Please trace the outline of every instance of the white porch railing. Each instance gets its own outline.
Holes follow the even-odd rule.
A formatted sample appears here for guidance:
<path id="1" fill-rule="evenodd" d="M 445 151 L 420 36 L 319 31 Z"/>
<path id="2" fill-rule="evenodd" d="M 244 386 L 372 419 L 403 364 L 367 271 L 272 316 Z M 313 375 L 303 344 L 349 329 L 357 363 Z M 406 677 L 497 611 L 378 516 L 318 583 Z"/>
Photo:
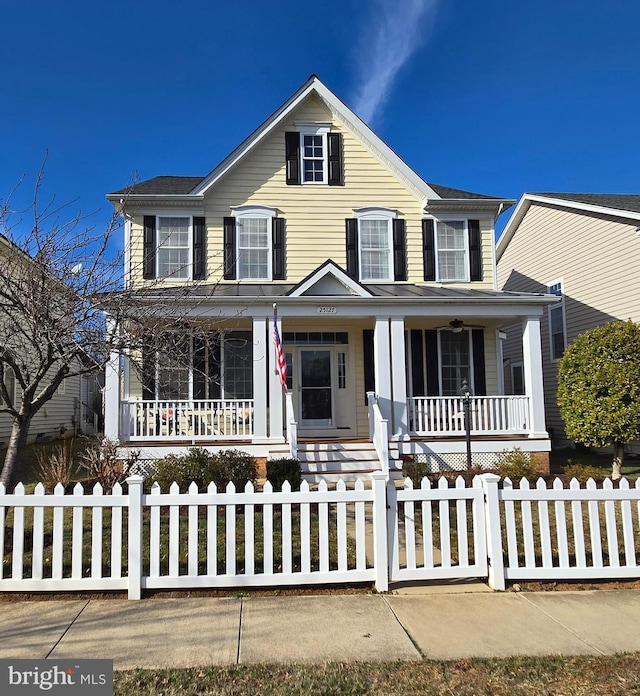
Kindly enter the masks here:
<path id="1" fill-rule="evenodd" d="M 529 434 L 530 426 L 529 396 L 477 396 L 472 398 L 470 414 L 471 418 L 471 434 L 476 435 Z M 410 432 L 419 435 L 456 436 L 465 434 L 463 398 L 459 397 L 413 397 L 409 401 Z"/>
<path id="2" fill-rule="evenodd" d="M 120 434 L 120 441 L 169 440 L 184 439 L 189 441 L 224 439 L 250 439 L 253 434 L 253 400 L 226 400 L 163 401 L 135 400 L 123 401 L 121 405 Z"/>

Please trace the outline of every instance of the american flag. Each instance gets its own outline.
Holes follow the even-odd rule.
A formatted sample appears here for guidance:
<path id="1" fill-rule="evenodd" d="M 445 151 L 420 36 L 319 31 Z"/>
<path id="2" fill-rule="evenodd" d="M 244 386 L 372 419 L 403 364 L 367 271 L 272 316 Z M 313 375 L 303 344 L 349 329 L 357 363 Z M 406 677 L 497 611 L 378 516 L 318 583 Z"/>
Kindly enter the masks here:
<path id="1" fill-rule="evenodd" d="M 274 310 L 273 319 L 273 339 L 276 352 L 276 363 L 281 385 L 285 393 L 288 391 L 286 383 L 287 375 L 287 366 L 281 343 L 277 322 L 277 308 L 275 303 L 273 306 Z"/>

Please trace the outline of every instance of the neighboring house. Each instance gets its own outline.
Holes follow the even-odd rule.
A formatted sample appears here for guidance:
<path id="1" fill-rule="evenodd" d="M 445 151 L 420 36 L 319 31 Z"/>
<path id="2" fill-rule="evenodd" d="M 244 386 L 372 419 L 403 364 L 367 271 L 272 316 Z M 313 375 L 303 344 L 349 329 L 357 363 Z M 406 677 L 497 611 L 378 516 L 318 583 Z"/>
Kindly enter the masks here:
<path id="1" fill-rule="evenodd" d="M 28 443 L 37 440 L 49 440 L 77 432 L 80 416 L 81 377 L 77 376 L 72 376 L 64 380 L 55 394 L 33 418 L 29 430 Z M 10 277 L 14 278 L 12 263 L 17 249 L 6 236 L 0 235 L 0 262 L 5 263 L 5 268 L 12 272 Z M 12 421 L 10 415 L 2 410 L 4 403 L 0 395 L 0 447 L 4 448 L 8 444 L 12 428 Z M 6 386 L 15 403 L 19 403 L 21 394 L 20 387 L 12 371 L 7 367 Z M 30 257 L 22 252 L 18 252 L 21 258 L 27 259 L 27 263 L 31 263 Z M 0 322 L 2 322 L 2 302 L 0 298 Z"/>
<path id="2" fill-rule="evenodd" d="M 497 244 L 498 283 L 502 290 L 524 292 L 546 292 L 558 296 L 558 301 L 547 308 L 541 325 L 546 413 L 546 421 L 555 446 L 569 446 L 558 410 L 555 396 L 557 389 L 557 362 L 567 345 L 580 333 L 615 319 L 640 321 L 640 286 L 637 281 L 640 264 L 640 195 L 548 193 L 527 193 L 520 199 Z M 508 329 L 503 350 L 506 392 L 514 394 L 523 393 L 522 354 L 519 326 Z"/>
<path id="3" fill-rule="evenodd" d="M 497 292 L 494 239 L 495 219 L 514 202 L 424 182 L 314 75 L 206 177 L 159 176 L 106 196 L 117 206 L 124 206 L 128 281 L 131 287 L 150 287 L 148 294 L 193 303 L 193 313 L 210 322 L 211 334 L 206 340 L 189 336 L 176 325 L 170 341 L 191 356 L 189 365 L 173 363 L 151 342 L 140 356 L 113 357 L 105 386 L 105 432 L 125 447 L 142 448 L 142 458 L 154 458 L 198 444 L 212 448 L 237 446 L 260 457 L 299 456 L 307 473 L 354 475 L 388 463 L 397 472 L 403 457 L 423 456 L 431 467 L 458 468 L 465 466 L 465 433 L 460 392 L 466 379 L 475 394 L 472 429 L 475 460 L 490 461 L 498 451 L 517 446 L 533 454 L 542 467 L 548 460 L 549 441 L 544 421 L 539 326 L 547 298 L 536 294 Z M 503 395 L 499 331 L 514 322 L 523 326 L 522 346 L 526 391 L 521 397 Z M 287 373 L 284 397 L 272 339 L 274 303 Z"/>

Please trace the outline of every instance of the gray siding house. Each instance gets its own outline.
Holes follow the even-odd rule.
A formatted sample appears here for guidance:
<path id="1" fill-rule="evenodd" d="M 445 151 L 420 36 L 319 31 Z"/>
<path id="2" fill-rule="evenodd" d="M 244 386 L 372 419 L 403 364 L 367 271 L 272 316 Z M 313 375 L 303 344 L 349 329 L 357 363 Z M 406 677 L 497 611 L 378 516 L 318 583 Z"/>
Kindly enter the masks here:
<path id="1" fill-rule="evenodd" d="M 543 374 L 547 425 L 555 447 L 570 446 L 556 405 L 557 363 L 567 345 L 580 333 L 613 320 L 640 320 L 640 284 L 637 277 L 640 264 L 640 195 L 551 193 L 526 193 L 522 197 L 506 225 L 497 245 L 498 288 L 507 291 L 551 293 L 558 296 L 558 302 L 545 308 L 541 328 Z M 524 390 L 520 328 L 512 325 L 504 330 L 503 357 L 505 391 L 514 395 Z"/>

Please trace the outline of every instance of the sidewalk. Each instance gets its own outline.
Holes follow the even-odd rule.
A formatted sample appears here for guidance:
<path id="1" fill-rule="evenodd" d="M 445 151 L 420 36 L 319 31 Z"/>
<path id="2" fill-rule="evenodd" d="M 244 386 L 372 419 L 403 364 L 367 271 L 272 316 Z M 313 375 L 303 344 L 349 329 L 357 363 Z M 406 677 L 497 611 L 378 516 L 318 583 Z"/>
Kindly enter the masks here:
<path id="1" fill-rule="evenodd" d="M 191 598 L 130 600 L 67 600 L 4 602 L 0 604 L 0 658 L 113 658 L 115 670 L 244 663 L 415 660 L 518 655 L 577 654 L 605 654 L 640 650 L 640 590 L 627 590 L 527 593 L 497 593 L 482 591 L 484 586 L 413 588 L 386 595 L 310 595 L 236 598 Z"/>

